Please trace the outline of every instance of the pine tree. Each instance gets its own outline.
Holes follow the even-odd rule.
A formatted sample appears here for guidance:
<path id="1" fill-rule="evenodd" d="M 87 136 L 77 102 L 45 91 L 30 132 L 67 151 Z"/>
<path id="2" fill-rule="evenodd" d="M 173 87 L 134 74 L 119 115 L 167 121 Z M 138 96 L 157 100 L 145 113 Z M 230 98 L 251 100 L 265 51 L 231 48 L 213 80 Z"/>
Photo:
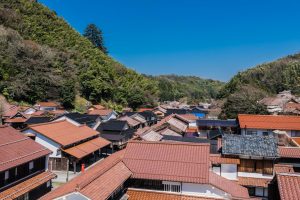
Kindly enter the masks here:
<path id="1" fill-rule="evenodd" d="M 86 28 L 83 35 L 85 37 L 92 42 L 93 45 L 101 50 L 103 53 L 107 54 L 108 52 L 107 48 L 104 46 L 104 42 L 102 34 L 102 31 L 94 24 L 89 24 Z"/>

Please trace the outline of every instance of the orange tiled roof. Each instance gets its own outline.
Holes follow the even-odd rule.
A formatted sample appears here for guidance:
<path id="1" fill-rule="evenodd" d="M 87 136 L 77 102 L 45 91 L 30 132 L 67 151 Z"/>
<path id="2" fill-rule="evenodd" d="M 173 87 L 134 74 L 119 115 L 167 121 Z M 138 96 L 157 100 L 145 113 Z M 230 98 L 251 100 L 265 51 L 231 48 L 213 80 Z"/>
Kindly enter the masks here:
<path id="1" fill-rule="evenodd" d="M 148 111 L 152 111 L 154 109 L 152 108 L 141 108 L 137 110 L 139 111 L 138 112 Z"/>
<path id="2" fill-rule="evenodd" d="M 111 109 L 100 109 L 102 110 L 94 109 L 96 110 L 92 110 L 88 111 L 88 114 L 95 115 L 106 116 L 113 112 L 113 110 Z"/>
<path id="3" fill-rule="evenodd" d="M 19 117 L 17 117 L 15 118 L 6 119 L 5 122 L 6 123 L 23 123 L 28 120 L 26 119 L 28 118 Z"/>
<path id="4" fill-rule="evenodd" d="M 55 102 L 50 102 L 52 101 L 48 102 L 37 102 L 37 105 L 43 107 L 58 107 L 59 105 Z"/>
<path id="5" fill-rule="evenodd" d="M 238 177 L 238 183 L 243 186 L 249 186 L 262 187 L 266 188 L 272 179 L 257 178 L 247 177 Z"/>
<path id="6" fill-rule="evenodd" d="M 62 145 L 63 146 L 69 145 L 98 135 L 99 133 L 85 125 L 83 125 L 77 126 L 71 123 L 66 120 L 62 120 L 64 121 L 60 121 L 45 123 L 33 125 L 30 125 L 29 128 L 43 135 L 57 143 Z"/>
<path id="7" fill-rule="evenodd" d="M 83 143 L 71 148 L 63 150 L 65 152 L 73 156 L 78 159 L 80 159 L 102 148 L 110 144 L 111 142 L 103 138 L 99 137 Z"/>
<path id="8" fill-rule="evenodd" d="M 133 189 L 129 188 L 127 191 L 128 197 L 129 195 L 129 200 L 214 200 L 214 198 L 210 198 L 202 197 L 191 196 L 179 194 L 170 193 L 158 191 L 151 191 L 147 190 L 147 191 Z"/>
<path id="9" fill-rule="evenodd" d="M 279 147 L 279 153 L 280 157 L 289 158 L 300 158 L 300 147 Z"/>
<path id="10" fill-rule="evenodd" d="M 240 159 L 236 158 L 229 158 L 223 157 L 219 154 L 210 154 L 210 160 L 212 164 L 240 164 Z"/>
<path id="11" fill-rule="evenodd" d="M 275 164 L 274 167 L 274 172 L 277 173 L 292 173 L 294 172 L 293 165 L 283 164 Z"/>
<path id="12" fill-rule="evenodd" d="M 281 173 L 283 174 L 277 174 L 278 187 L 281 200 L 286 200 L 299 199 L 300 195 L 300 173 L 288 174 Z"/>
<path id="13" fill-rule="evenodd" d="M 18 131 L 9 126 L 0 126 L 0 172 L 19 165 L 33 160 L 47 155 L 51 153 L 51 151 L 27 137 L 22 134 Z"/>
<path id="14" fill-rule="evenodd" d="M 105 107 L 99 104 L 95 105 L 92 105 L 91 108 L 94 108 L 100 110 L 105 109 Z"/>
<path id="15" fill-rule="evenodd" d="M 300 130 L 300 116 L 293 116 L 281 115 L 277 116 L 273 115 L 257 115 L 243 114 L 239 114 L 238 117 L 239 123 L 241 128 L 252 128 L 263 129 L 284 130 Z"/>
<path id="16" fill-rule="evenodd" d="M 155 180 L 160 180 L 179 181 L 197 183 L 208 183 L 209 159 L 209 144 L 199 143 L 195 144 L 193 143 L 171 142 L 158 142 L 134 141 L 130 141 L 127 145 L 123 161 L 126 165 L 133 173 L 134 178 L 150 179 Z"/>
<path id="17" fill-rule="evenodd" d="M 48 172 L 44 172 L 22 182 L 0 193 L 0 199 L 5 199 L 10 200 L 15 199 L 21 196 L 34 189 L 52 179 L 56 177 L 56 175 L 51 172 L 47 171 Z"/>
<path id="18" fill-rule="evenodd" d="M 193 114 L 180 114 L 182 115 L 178 115 L 181 116 L 182 118 L 186 118 L 184 119 L 191 121 L 195 121 L 199 118 L 197 117 Z"/>
<path id="19" fill-rule="evenodd" d="M 111 155 L 79 175 L 67 183 L 61 186 L 42 197 L 41 200 L 51 200 L 65 195 L 76 191 L 81 193 L 86 196 L 94 200 L 100 200 L 107 199 L 113 191 L 114 191 L 125 181 L 130 177 L 131 173 L 125 165 L 121 161 L 124 155 L 125 150 L 121 150 Z"/>

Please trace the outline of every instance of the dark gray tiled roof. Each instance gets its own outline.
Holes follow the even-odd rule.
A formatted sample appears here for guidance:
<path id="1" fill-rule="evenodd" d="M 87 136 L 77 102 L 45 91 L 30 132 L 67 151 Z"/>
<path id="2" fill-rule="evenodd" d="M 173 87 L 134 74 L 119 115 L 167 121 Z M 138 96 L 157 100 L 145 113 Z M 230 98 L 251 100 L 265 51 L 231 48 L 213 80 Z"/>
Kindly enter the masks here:
<path id="1" fill-rule="evenodd" d="M 263 136 L 249 135 L 245 136 L 232 134 L 224 134 L 222 140 L 222 153 L 226 155 L 230 155 L 251 156 L 255 157 L 274 158 L 279 157 L 278 153 L 277 140 L 275 137 L 271 136 Z"/>

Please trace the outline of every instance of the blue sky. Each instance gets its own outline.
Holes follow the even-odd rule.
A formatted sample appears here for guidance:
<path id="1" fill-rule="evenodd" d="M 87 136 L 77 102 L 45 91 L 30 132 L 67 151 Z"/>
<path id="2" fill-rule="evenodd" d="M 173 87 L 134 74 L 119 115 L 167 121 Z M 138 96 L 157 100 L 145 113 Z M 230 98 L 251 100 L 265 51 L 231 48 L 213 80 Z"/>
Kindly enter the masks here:
<path id="1" fill-rule="evenodd" d="M 163 74 L 195 75 L 200 77 L 217 79 L 227 81 L 237 72 L 264 62 L 271 61 L 289 54 L 297 53 L 300 49 L 300 14 L 299 10 L 300 1 L 252 0 L 118 0 L 39 0 L 63 18 L 81 34 L 88 23 L 94 23 L 101 28 L 104 33 L 105 41 L 111 56 L 127 66 L 143 73 L 156 75 Z"/>

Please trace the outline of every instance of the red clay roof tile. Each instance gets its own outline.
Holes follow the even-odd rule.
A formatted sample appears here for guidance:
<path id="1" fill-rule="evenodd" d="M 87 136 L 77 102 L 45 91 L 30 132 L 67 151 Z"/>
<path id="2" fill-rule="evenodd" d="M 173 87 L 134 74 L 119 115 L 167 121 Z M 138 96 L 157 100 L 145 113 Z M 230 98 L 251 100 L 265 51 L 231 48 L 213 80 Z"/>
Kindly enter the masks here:
<path id="1" fill-rule="evenodd" d="M 299 199 L 300 195 L 300 175 L 299 173 L 295 174 L 277 174 L 276 178 L 277 178 L 280 197 L 281 200 L 286 200 Z"/>
<path id="2" fill-rule="evenodd" d="M 111 142 L 103 138 L 99 137 L 97 138 L 96 138 L 78 145 L 74 147 L 63 150 L 65 152 L 73 156 L 78 159 L 80 159 L 102 148 L 109 145 Z"/>
<path id="3" fill-rule="evenodd" d="M 11 127 L 7 126 L 0 126 L 0 171 L 3 171 L 30 161 L 47 155 L 52 152 L 48 149 L 30 139 Z"/>
<path id="4" fill-rule="evenodd" d="M 293 116 L 281 115 L 277 116 L 273 115 L 257 115 L 243 114 L 239 114 L 238 117 L 240 128 L 252 128 L 263 129 L 284 130 L 300 130 L 300 116 Z"/>
<path id="5" fill-rule="evenodd" d="M 279 147 L 279 153 L 280 157 L 289 158 L 300 158 L 300 147 Z"/>
<path id="6" fill-rule="evenodd" d="M 51 172 L 47 171 L 48 172 L 44 172 L 22 182 L 0 193 L 0 199 L 4 200 L 10 200 L 15 199 L 34 189 L 52 179 L 56 177 L 56 175 Z"/>
<path id="7" fill-rule="evenodd" d="M 33 130 L 41 134 L 57 143 L 62 145 L 63 146 L 69 145 L 80 141 L 83 140 L 99 135 L 99 133 L 85 125 L 83 125 L 77 126 L 71 123 L 66 120 L 62 121 L 60 121 L 45 123 L 38 124 L 34 125 L 30 125 L 28 128 Z"/>

